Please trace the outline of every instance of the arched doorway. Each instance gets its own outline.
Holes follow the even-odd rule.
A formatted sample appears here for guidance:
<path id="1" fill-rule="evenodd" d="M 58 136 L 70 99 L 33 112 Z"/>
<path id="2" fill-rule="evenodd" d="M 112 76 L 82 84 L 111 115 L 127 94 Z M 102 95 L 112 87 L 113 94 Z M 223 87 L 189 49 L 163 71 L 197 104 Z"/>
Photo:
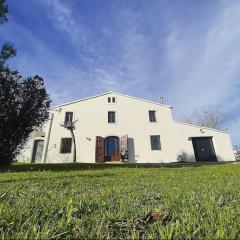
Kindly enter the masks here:
<path id="1" fill-rule="evenodd" d="M 36 140 L 34 140 L 33 149 L 31 162 L 34 163 L 40 163 L 42 159 L 43 148 L 44 144 L 44 140 L 38 139 Z"/>
<path id="2" fill-rule="evenodd" d="M 120 161 L 119 144 L 119 138 L 115 136 L 108 136 L 110 137 L 106 137 L 104 141 L 104 160 L 107 161 Z"/>

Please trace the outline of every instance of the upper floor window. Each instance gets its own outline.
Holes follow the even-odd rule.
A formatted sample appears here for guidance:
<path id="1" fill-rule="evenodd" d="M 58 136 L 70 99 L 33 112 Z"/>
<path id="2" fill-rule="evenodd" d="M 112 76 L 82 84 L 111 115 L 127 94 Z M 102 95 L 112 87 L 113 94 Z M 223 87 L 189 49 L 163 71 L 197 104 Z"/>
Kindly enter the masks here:
<path id="1" fill-rule="evenodd" d="M 108 123 L 116 123 L 116 116 L 114 115 L 116 115 L 115 112 L 116 111 L 109 111 L 108 114 Z"/>
<path id="2" fill-rule="evenodd" d="M 61 138 L 60 153 L 71 153 L 72 143 L 72 138 Z"/>
<path id="3" fill-rule="evenodd" d="M 108 97 L 108 103 L 116 103 L 116 97 Z"/>
<path id="4" fill-rule="evenodd" d="M 156 122 L 156 111 L 151 110 L 150 112 L 149 110 L 149 121 L 152 122 Z"/>
<path id="5" fill-rule="evenodd" d="M 151 146 L 151 150 L 161 150 L 160 135 L 151 135 L 150 138 Z"/>
<path id="6" fill-rule="evenodd" d="M 73 112 L 66 112 L 65 114 L 65 118 L 64 123 L 72 122 L 73 120 Z"/>

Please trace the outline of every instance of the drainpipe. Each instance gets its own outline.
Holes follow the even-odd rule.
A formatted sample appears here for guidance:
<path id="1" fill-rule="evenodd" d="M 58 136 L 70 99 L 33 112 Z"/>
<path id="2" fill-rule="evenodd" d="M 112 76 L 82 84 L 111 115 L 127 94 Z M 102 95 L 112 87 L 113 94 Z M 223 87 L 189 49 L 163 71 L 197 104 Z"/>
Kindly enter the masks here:
<path id="1" fill-rule="evenodd" d="M 50 137 L 52 126 L 53 119 L 54 117 L 54 113 L 52 113 L 51 116 L 49 126 L 48 133 L 46 141 L 45 150 L 44 152 L 43 163 L 46 163 L 46 161 L 48 150 Z"/>

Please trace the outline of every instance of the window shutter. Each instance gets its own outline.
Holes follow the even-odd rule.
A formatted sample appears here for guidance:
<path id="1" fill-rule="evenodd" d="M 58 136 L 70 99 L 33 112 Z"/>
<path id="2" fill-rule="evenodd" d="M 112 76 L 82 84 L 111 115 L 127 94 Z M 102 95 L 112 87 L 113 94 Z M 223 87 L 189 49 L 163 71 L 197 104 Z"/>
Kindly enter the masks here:
<path id="1" fill-rule="evenodd" d="M 124 157 L 124 160 L 128 160 L 128 135 L 125 135 L 121 137 L 120 140 L 120 150 L 121 158 Z"/>
<path id="2" fill-rule="evenodd" d="M 96 162 L 99 163 L 103 163 L 104 161 L 104 138 L 99 136 L 97 136 L 96 141 Z"/>

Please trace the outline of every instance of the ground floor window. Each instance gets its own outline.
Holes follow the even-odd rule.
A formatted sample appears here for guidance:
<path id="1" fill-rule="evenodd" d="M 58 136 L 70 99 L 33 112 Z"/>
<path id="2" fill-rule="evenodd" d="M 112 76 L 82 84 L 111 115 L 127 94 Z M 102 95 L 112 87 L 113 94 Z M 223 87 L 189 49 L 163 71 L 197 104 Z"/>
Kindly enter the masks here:
<path id="1" fill-rule="evenodd" d="M 60 153 L 71 153 L 72 143 L 72 138 L 61 138 L 60 151 Z"/>
<path id="2" fill-rule="evenodd" d="M 160 135 L 151 135 L 150 138 L 151 146 L 151 150 L 161 150 Z"/>

